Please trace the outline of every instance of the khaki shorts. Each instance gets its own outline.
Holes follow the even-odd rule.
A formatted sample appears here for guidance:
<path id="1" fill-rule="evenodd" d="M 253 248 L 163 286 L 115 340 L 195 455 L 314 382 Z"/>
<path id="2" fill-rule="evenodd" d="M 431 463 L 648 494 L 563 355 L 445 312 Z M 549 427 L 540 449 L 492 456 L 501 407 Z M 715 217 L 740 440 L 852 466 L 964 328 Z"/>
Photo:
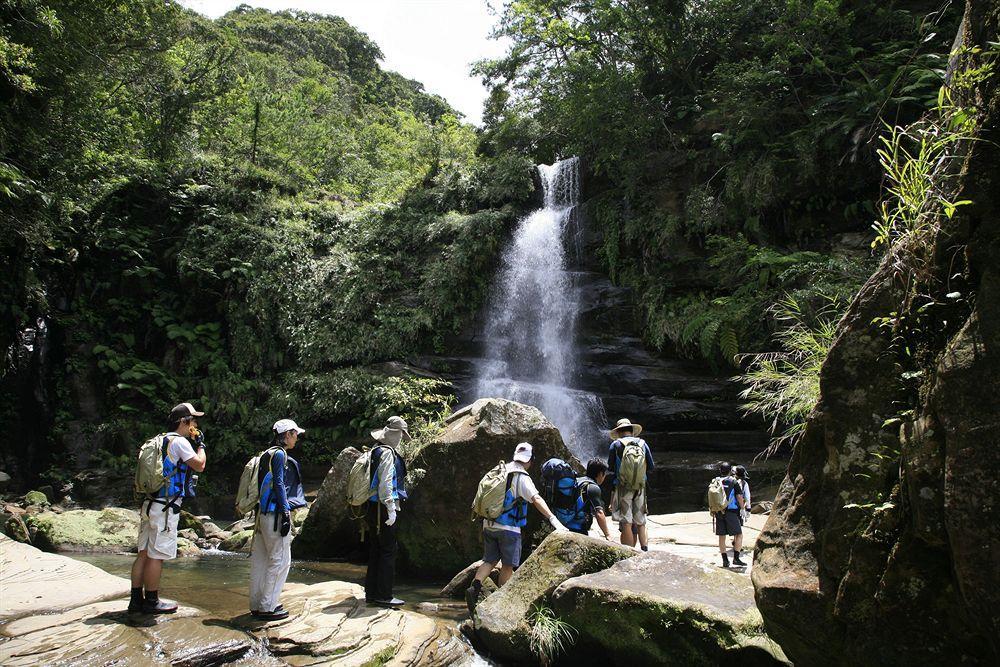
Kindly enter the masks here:
<path id="1" fill-rule="evenodd" d="M 635 491 L 620 492 L 616 487 L 611 500 L 612 518 L 620 524 L 644 525 L 646 521 L 647 508 L 645 488 Z"/>
<path id="2" fill-rule="evenodd" d="M 180 514 L 172 511 L 166 512 L 166 530 L 164 530 L 164 512 L 165 506 L 161 503 L 144 501 L 140 509 L 140 521 L 137 544 L 137 551 L 146 550 L 148 558 L 160 560 L 168 560 L 176 557 L 177 549 L 177 536 Z"/>

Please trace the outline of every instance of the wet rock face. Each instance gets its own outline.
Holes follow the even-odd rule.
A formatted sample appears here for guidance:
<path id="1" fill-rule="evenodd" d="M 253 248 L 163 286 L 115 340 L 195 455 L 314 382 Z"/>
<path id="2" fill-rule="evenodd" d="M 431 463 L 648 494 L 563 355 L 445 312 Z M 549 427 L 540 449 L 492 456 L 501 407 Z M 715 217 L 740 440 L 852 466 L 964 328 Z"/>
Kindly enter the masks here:
<path id="1" fill-rule="evenodd" d="M 738 664 L 771 665 L 788 664 L 781 649 L 766 637 L 754 603 L 752 586 L 746 577 L 692 559 L 661 552 L 652 552 L 621 561 L 604 571 L 568 579 L 552 593 L 552 606 L 559 616 L 577 630 L 579 637 L 565 657 L 568 664 L 578 663 L 687 665 L 694 664 L 722 664 L 735 659 Z"/>
<path id="2" fill-rule="evenodd" d="M 921 397 L 911 421 L 889 429 L 882 424 L 897 413 L 898 377 L 888 339 L 872 328 L 872 320 L 898 309 L 903 298 L 890 266 L 884 265 L 866 284 L 841 323 L 839 334 L 821 373 L 821 399 L 794 454 L 765 529 L 758 540 L 752 577 L 766 628 L 798 665 L 996 663 L 1000 660 L 1000 564 L 1000 533 L 995 528 L 1000 520 L 1000 429 L 1000 394 L 994 390 L 1000 373 L 1000 230 L 996 165 L 1000 163 L 1000 106 L 995 75 L 977 86 L 970 101 L 983 109 L 980 139 L 972 144 L 956 183 L 961 197 L 975 202 L 946 224 L 938 236 L 934 268 L 946 282 L 967 262 L 964 278 L 976 296 L 973 307 L 928 344 Z M 1000 5 L 994 0 L 969 0 L 961 38 L 968 53 L 973 45 L 984 48 L 1000 29 Z"/>
<path id="3" fill-rule="evenodd" d="M 518 442 L 527 441 L 533 445 L 533 463 L 529 471 L 537 485 L 542 461 L 555 456 L 568 460 L 572 456 L 566 448 L 557 429 L 536 408 L 500 399 L 484 399 L 450 417 L 443 433 L 418 453 L 409 467 L 426 471 L 419 483 L 409 490 L 409 499 L 400 515 L 398 537 L 404 564 L 413 571 L 428 575 L 451 575 L 482 555 L 481 521 L 471 521 L 471 505 L 481 477 L 500 460 L 509 461 Z M 529 522 L 523 530 L 525 556 L 529 546 L 529 537 L 540 524 L 540 515 L 529 507 Z"/>

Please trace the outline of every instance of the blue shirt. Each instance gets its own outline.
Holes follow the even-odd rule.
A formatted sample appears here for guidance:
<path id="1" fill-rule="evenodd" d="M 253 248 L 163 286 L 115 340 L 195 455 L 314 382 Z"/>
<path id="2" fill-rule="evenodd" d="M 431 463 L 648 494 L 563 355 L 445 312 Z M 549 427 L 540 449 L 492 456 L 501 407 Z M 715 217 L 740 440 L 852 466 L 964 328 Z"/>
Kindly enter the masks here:
<path id="1" fill-rule="evenodd" d="M 646 461 L 647 477 L 648 480 L 648 471 L 653 470 L 654 466 L 653 460 L 649 446 L 643 439 L 631 436 L 626 436 L 625 438 L 617 439 L 610 444 L 608 460 L 609 473 L 613 486 L 617 486 L 618 482 L 618 471 L 620 466 L 622 453 L 625 445 L 625 440 L 634 440 L 639 442 L 644 449 Z"/>
<path id="2" fill-rule="evenodd" d="M 260 507 L 262 513 L 280 512 L 285 513 L 290 512 L 285 481 L 286 462 L 288 458 L 284 449 L 278 449 L 272 453 L 268 471 L 261 482 L 261 490 Z"/>

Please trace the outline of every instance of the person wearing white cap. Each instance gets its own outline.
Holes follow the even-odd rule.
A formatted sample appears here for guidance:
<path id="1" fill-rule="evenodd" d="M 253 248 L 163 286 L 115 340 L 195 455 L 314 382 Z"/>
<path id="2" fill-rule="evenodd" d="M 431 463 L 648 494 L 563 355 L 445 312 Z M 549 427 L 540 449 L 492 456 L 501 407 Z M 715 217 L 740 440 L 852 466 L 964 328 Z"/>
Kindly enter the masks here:
<path id="1" fill-rule="evenodd" d="M 516 445 L 512 462 L 506 464 L 507 486 L 503 512 L 495 520 L 483 519 L 483 537 L 484 547 L 483 564 L 479 566 L 470 587 L 466 591 L 466 599 L 470 614 L 474 614 L 484 581 L 497 564 L 501 564 L 498 582 L 501 587 L 510 579 L 515 568 L 520 565 L 521 547 L 521 528 L 527 524 L 528 503 L 533 505 L 550 523 L 556 532 L 567 532 L 567 528 L 561 524 L 542 498 L 527 471 L 532 461 L 533 452 L 531 443 L 523 442 Z"/>
<path id="2" fill-rule="evenodd" d="M 131 597 L 127 612 L 153 614 L 174 613 L 177 609 L 176 603 L 160 599 L 158 594 L 163 562 L 176 557 L 180 506 L 185 496 L 193 495 L 192 474 L 205 470 L 206 460 L 204 440 L 197 426 L 197 418 L 204 416 L 203 412 L 197 411 L 191 403 L 180 403 L 172 409 L 167 420 L 167 433 L 162 434 L 163 472 L 166 482 L 159 492 L 144 499 L 141 507 L 137 546 L 137 555 L 131 570 Z M 194 439 L 194 447 L 189 439 Z"/>
<path id="3" fill-rule="evenodd" d="M 278 620 L 289 617 L 278 601 L 290 568 L 291 523 L 289 495 L 298 496 L 300 492 L 289 493 L 289 481 L 294 477 L 295 483 L 301 488 L 298 464 L 287 453 L 296 446 L 299 436 L 306 431 L 290 419 L 280 419 L 272 427 L 273 445 L 260 456 L 260 498 L 251 549 L 250 586 L 249 602 L 252 616 L 265 620 Z"/>
<path id="4" fill-rule="evenodd" d="M 398 416 L 391 416 L 383 428 L 371 432 L 371 436 L 378 443 L 371 453 L 371 467 L 374 471 L 371 483 L 372 494 L 367 504 L 366 515 L 369 539 L 369 560 L 364 585 L 366 602 L 388 607 L 397 607 L 405 602 L 393 596 L 397 536 L 397 515 L 401 510 L 401 504 L 407 497 L 405 486 L 406 464 L 396 449 L 402 441 L 411 439 L 405 420 Z M 383 523 L 383 506 L 385 511 Z"/>

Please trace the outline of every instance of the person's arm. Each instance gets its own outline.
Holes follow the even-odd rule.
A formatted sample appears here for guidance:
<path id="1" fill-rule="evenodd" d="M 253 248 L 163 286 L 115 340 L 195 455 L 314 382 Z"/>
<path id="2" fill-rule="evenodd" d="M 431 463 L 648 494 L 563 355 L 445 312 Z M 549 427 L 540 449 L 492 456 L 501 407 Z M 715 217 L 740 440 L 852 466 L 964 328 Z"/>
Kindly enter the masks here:
<path id="1" fill-rule="evenodd" d="M 620 441 L 616 440 L 609 445 L 609 452 L 607 464 L 608 464 L 608 476 L 613 486 L 617 486 L 617 476 L 616 457 L 617 453 L 616 448 L 616 444 Z"/>
<path id="2" fill-rule="evenodd" d="M 644 440 L 644 447 L 645 451 L 647 472 L 653 470 L 655 466 L 649 445 Z"/>
<path id="3" fill-rule="evenodd" d="M 606 539 L 610 539 L 610 533 L 608 528 L 603 506 L 603 501 L 600 488 L 595 482 L 587 484 L 586 495 L 586 501 L 590 506 L 591 511 Z"/>
<path id="4" fill-rule="evenodd" d="M 606 517 L 602 506 L 595 511 L 594 515 L 604 537 L 609 540 L 611 539 Z"/>
<path id="5" fill-rule="evenodd" d="M 287 515 L 290 511 L 287 498 L 287 491 L 285 485 L 285 470 L 286 454 L 284 450 L 279 450 L 274 452 L 270 462 L 272 477 L 272 485 L 275 501 L 275 511 Z"/>
<path id="6" fill-rule="evenodd" d="M 181 436 L 176 436 L 176 438 L 171 444 L 177 447 L 175 451 L 177 460 L 184 462 L 190 468 L 196 472 L 202 472 L 205 468 L 206 462 L 205 447 L 199 447 L 196 452 L 189 441 Z"/>
<path id="7" fill-rule="evenodd" d="M 568 532 L 568 530 L 551 511 L 542 497 L 536 494 L 530 502 L 548 521 L 556 532 Z"/>
<path id="8" fill-rule="evenodd" d="M 514 495 L 532 504 L 549 522 L 556 531 L 567 531 L 542 498 L 530 477 L 526 474 L 516 474 L 511 486 L 516 485 L 516 490 L 514 490 Z"/>
<path id="9" fill-rule="evenodd" d="M 391 513 L 395 513 L 399 509 L 395 481 L 395 456 L 391 449 L 386 448 L 382 448 L 377 470 L 379 483 L 378 488 L 378 497 L 380 502 L 384 504 Z"/>

